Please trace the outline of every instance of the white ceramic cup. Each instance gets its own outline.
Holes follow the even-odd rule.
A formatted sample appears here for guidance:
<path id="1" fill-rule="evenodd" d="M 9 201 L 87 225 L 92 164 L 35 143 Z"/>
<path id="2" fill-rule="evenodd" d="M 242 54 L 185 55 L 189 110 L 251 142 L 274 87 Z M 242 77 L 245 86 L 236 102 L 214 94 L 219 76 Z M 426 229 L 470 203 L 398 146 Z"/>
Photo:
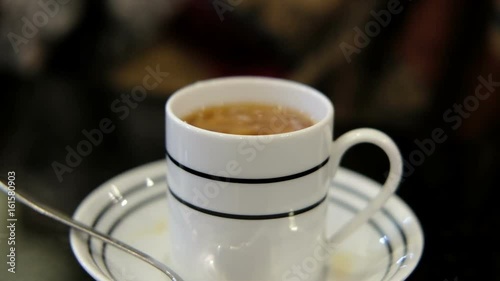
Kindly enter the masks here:
<path id="1" fill-rule="evenodd" d="M 348 132 L 333 142 L 333 127 L 334 109 L 329 99 L 317 90 L 302 84 L 281 79 L 254 77 L 231 77 L 198 82 L 179 90 L 171 96 L 166 105 L 166 139 L 169 222 L 169 233 L 173 266 L 186 281 L 293 281 L 318 281 L 323 279 L 324 265 L 308 266 L 300 275 L 295 268 L 309 258 L 325 261 L 332 249 L 377 211 L 395 191 L 400 181 L 402 166 L 401 156 L 397 147 L 387 135 L 374 129 L 359 129 Z M 332 237 L 326 237 L 325 232 L 327 205 L 325 199 L 333 176 L 345 151 L 357 143 L 372 143 L 383 149 L 391 162 L 389 176 L 379 193 L 357 216 Z M 260 136 L 238 135 L 219 133 L 198 128 L 184 122 L 181 118 L 206 106 L 229 104 L 239 102 L 254 102 L 280 105 L 301 111 L 315 120 L 313 126 L 293 132 Z M 277 117 L 266 130 L 277 131 L 284 122 Z"/>

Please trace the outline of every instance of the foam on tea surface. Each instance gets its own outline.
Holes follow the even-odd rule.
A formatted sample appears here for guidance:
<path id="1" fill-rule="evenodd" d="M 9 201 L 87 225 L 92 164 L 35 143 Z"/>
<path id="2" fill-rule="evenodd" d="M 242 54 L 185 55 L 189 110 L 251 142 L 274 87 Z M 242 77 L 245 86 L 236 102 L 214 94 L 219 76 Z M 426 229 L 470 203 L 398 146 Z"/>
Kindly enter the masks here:
<path id="1" fill-rule="evenodd" d="M 312 126 L 314 123 L 311 118 L 299 111 L 291 108 L 275 105 L 255 103 L 236 103 L 217 106 L 206 107 L 195 111 L 181 119 L 188 123 L 199 128 L 212 131 L 230 134 L 245 135 L 264 135 L 284 133 L 295 131 Z"/>

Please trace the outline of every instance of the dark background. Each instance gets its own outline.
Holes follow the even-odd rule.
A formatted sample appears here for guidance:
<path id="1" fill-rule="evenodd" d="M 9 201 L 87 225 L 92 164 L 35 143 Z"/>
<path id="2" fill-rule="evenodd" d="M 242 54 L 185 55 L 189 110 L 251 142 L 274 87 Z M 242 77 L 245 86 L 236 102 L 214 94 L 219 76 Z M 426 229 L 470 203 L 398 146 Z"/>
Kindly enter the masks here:
<path id="1" fill-rule="evenodd" d="M 255 75 L 281 77 L 306 83 L 320 90 L 333 100 L 336 109 L 335 136 L 359 126 L 381 129 L 395 139 L 407 164 L 405 178 L 397 193 L 412 208 L 422 223 L 425 235 L 424 256 L 409 280 L 500 280 L 499 205 L 493 191 L 498 170 L 499 116 L 498 87 L 473 110 L 460 114 L 453 110 L 474 95 L 479 76 L 500 82 L 500 1 L 400 0 L 401 12 L 392 15 L 387 24 L 362 47 L 355 44 L 356 28 L 363 30 L 392 1 L 268 1 L 250 0 L 232 1 L 233 5 L 219 17 L 216 6 L 221 8 L 219 1 L 73 1 L 60 6 L 61 10 L 16 52 L 9 37 L 10 31 L 22 36 L 23 16 L 32 20 L 34 12 L 42 10 L 36 1 L 4 1 L 0 14 L 0 80 L 0 120 L 2 135 L 0 142 L 0 175 L 16 170 L 18 188 L 69 214 L 90 191 L 108 179 L 133 167 L 164 158 L 164 105 L 169 95 L 179 88 L 198 80 L 231 75 Z M 26 242 L 20 248 L 18 264 L 20 274 L 9 280 L 91 280 L 71 254 L 66 228 L 19 207 L 23 221 L 18 240 Z M 74 148 L 84 137 L 81 131 L 95 129 L 103 118 L 110 118 L 117 127 L 71 172 L 63 174 L 60 181 L 52 166 L 54 162 L 64 163 L 67 146 Z M 146 66 L 156 67 L 171 74 L 123 119 L 111 109 L 113 102 L 141 83 Z M 383 153 L 371 145 L 359 145 L 348 152 L 341 165 L 383 182 L 389 166 Z M 434 149 L 420 161 L 415 156 L 420 147 L 416 143 L 429 139 L 436 128 L 442 129 L 448 138 L 442 143 L 434 143 Z M 345 43 L 358 50 L 347 58 L 341 51 Z M 4 244 L 0 235 L 2 256 Z"/>

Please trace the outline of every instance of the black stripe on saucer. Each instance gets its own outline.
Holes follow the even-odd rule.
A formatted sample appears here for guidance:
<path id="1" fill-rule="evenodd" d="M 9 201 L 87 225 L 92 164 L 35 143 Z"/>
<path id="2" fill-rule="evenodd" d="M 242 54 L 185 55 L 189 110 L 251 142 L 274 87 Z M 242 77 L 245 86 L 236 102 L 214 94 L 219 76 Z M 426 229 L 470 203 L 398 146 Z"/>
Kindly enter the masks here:
<path id="1" fill-rule="evenodd" d="M 117 280 L 113 273 L 108 266 L 109 258 L 107 248 L 105 243 L 101 243 L 101 255 L 94 252 L 98 249 L 91 246 L 92 237 L 88 235 L 87 242 L 88 252 L 97 268 L 104 274 L 109 276 L 113 280 Z M 392 278 L 387 278 L 391 268 L 398 265 L 397 270 L 392 276 L 393 276 L 405 265 L 394 261 L 392 239 L 386 236 L 387 234 L 382 230 L 383 228 L 378 221 L 371 218 L 368 223 L 378 234 L 379 236 L 384 238 L 384 242 L 390 258 L 386 268 L 384 276 L 379 280 L 391 280 Z M 103 231 L 113 237 L 114 232 L 123 221 L 130 215 L 139 209 L 159 200 L 165 200 L 167 194 L 163 191 L 145 199 L 143 199 L 133 207 L 119 216 L 109 230 Z M 111 200 L 107 205 L 102 208 L 94 219 L 93 226 L 97 226 L 102 219 L 106 216 L 113 207 L 122 207 Z M 328 201 L 353 214 L 357 213 L 358 209 L 347 202 L 330 196 Z M 144 191 L 144 184 L 142 181 L 123 193 L 123 197 L 134 196 Z M 388 210 L 384 208 L 382 214 L 388 221 L 399 229 L 402 227 L 394 216 Z M 360 192 L 354 190 L 348 186 L 337 183 L 334 185 L 350 192 L 361 199 L 365 201 L 368 196 Z M 398 234 L 401 234 L 404 242 L 404 252 L 407 253 L 407 234 L 403 231 Z M 165 182 L 165 175 L 154 178 L 154 181 Z M 98 265 L 96 259 L 96 255 L 104 264 L 104 268 Z"/>
<path id="2" fill-rule="evenodd" d="M 317 202 L 309 206 L 302 209 L 297 210 L 283 213 L 263 215 L 249 215 L 231 214 L 214 211 L 199 207 L 192 204 L 182 199 L 176 194 L 168 187 L 169 193 L 178 201 L 188 207 L 195 210 L 209 215 L 221 217 L 230 219 L 249 220 L 266 220 L 284 218 L 298 215 L 309 211 L 315 208 L 321 204 L 327 198 L 327 194 Z"/>
<path id="3" fill-rule="evenodd" d="M 249 179 L 241 178 L 237 178 L 225 177 L 214 175 L 209 174 L 198 171 L 185 166 L 172 157 L 167 150 L 166 154 L 167 158 L 171 160 L 174 164 L 185 171 L 200 177 L 217 181 L 228 182 L 232 183 L 253 184 L 260 184 L 273 183 L 291 180 L 296 179 L 310 174 L 320 169 L 328 163 L 329 157 L 324 160 L 323 162 L 316 166 L 305 171 L 290 175 L 278 177 L 270 178 Z"/>

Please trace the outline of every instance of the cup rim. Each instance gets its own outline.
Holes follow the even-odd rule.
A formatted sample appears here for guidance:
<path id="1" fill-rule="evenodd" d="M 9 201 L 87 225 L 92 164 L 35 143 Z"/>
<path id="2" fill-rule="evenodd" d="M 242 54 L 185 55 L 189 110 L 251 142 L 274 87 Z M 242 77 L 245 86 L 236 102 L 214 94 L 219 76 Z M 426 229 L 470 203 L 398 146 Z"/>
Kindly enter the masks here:
<path id="1" fill-rule="evenodd" d="M 230 76 L 228 77 L 222 77 L 203 80 L 187 85 L 177 90 L 171 95 L 166 104 L 165 108 L 167 116 L 173 121 L 179 125 L 183 126 L 190 130 L 211 137 L 221 137 L 240 140 L 246 138 L 253 139 L 267 137 L 295 137 L 323 127 L 333 118 L 334 112 L 334 108 L 333 104 L 328 97 L 316 89 L 308 85 L 296 81 L 280 78 L 260 76 Z M 265 83 L 273 83 L 292 86 L 304 89 L 310 94 L 323 101 L 327 106 L 327 111 L 324 117 L 316 122 L 311 126 L 291 132 L 263 135 L 241 135 L 212 131 L 194 126 L 184 121 L 173 112 L 172 105 L 175 101 L 177 99 L 186 92 L 202 87 L 213 84 L 232 83 L 237 83 L 242 82 Z"/>

